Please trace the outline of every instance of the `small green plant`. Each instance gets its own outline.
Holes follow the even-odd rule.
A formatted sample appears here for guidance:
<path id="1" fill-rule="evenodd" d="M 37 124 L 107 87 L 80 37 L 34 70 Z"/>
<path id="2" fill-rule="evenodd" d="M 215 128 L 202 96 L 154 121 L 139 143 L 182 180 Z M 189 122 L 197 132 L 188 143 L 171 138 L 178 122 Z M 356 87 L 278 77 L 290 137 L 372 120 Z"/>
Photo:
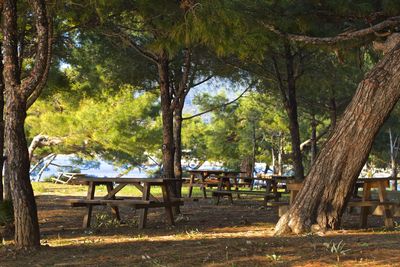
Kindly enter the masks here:
<path id="1" fill-rule="evenodd" d="M 330 243 L 324 243 L 324 245 L 326 248 L 330 253 L 335 255 L 336 257 L 337 262 L 340 262 L 340 257 L 346 255 L 347 252 L 351 251 L 351 249 L 344 249 L 345 245 L 345 244 L 342 239 L 340 242 L 336 244 L 336 243 L 331 241 Z"/>
<path id="2" fill-rule="evenodd" d="M 278 255 L 275 253 L 271 254 L 267 254 L 266 257 L 270 260 L 276 262 L 277 262 L 281 260 L 281 255 Z"/>
<path id="3" fill-rule="evenodd" d="M 96 220 L 93 226 L 95 228 L 114 228 L 119 226 L 120 225 L 119 221 L 108 214 L 104 213 L 100 213 L 96 215 Z"/>
<path id="4" fill-rule="evenodd" d="M 193 230 L 186 231 L 186 235 L 190 238 L 192 238 L 199 234 L 200 233 L 198 229 L 197 228 L 195 229 L 191 229 Z"/>
<path id="5" fill-rule="evenodd" d="M 3 200 L 5 201 L 0 202 L 0 226 L 4 226 L 8 225 L 13 224 L 14 219 L 13 212 L 13 207 L 12 202 L 8 200 Z"/>

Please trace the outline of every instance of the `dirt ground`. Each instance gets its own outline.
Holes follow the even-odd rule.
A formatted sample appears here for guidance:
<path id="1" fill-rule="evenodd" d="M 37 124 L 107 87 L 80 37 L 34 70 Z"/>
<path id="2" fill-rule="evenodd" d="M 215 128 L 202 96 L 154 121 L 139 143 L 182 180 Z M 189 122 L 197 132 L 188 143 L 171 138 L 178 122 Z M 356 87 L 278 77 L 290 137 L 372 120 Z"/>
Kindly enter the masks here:
<path id="1" fill-rule="evenodd" d="M 112 220 L 106 207 L 96 207 L 94 213 L 95 220 L 94 227 L 88 230 L 80 228 L 85 208 L 70 208 L 65 202 L 66 194 L 37 194 L 37 199 L 43 247 L 38 252 L 15 251 L 10 240 L 0 247 L 0 266 L 400 266 L 400 226 L 391 231 L 379 227 L 383 225 L 382 217 L 372 217 L 369 221 L 370 229 L 358 230 L 357 225 L 359 217 L 355 215 L 345 215 L 342 230 L 329 232 L 322 236 L 314 235 L 273 237 L 273 228 L 278 219 L 276 208 L 264 208 L 261 202 L 248 199 L 237 199 L 233 205 L 224 200 L 218 207 L 209 199 L 201 199 L 197 202 L 186 202 L 182 209 L 183 216 L 179 216 L 174 227 L 165 226 L 163 209 L 150 209 L 147 229 L 141 230 L 136 228 L 137 213 L 129 208 L 121 209 L 125 224 L 119 225 Z M 332 246 L 341 247 L 335 252 Z"/>

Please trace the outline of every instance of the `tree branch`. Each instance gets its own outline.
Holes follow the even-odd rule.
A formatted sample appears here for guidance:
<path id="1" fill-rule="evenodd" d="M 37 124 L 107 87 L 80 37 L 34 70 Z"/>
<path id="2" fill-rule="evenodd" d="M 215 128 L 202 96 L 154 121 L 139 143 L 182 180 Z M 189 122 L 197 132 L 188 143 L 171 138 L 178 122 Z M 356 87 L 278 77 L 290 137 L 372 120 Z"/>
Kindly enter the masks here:
<path id="1" fill-rule="evenodd" d="M 28 110 L 34 103 L 38 98 L 42 92 L 44 87 L 45 87 L 50 70 L 51 64 L 52 53 L 53 39 L 53 25 L 52 18 L 48 17 L 49 26 L 48 47 L 47 57 L 47 61 L 45 71 L 39 84 L 34 88 L 33 87 L 33 92 L 30 93 L 26 104 L 26 110 Z"/>
<path id="2" fill-rule="evenodd" d="M 214 77 L 214 75 L 209 75 L 209 76 L 202 80 L 196 83 L 192 83 L 190 86 L 190 88 L 193 88 L 198 86 L 208 81 Z"/>
<path id="3" fill-rule="evenodd" d="M 367 28 L 349 32 L 345 32 L 333 37 L 316 37 L 286 33 L 284 33 L 274 27 L 274 26 L 266 24 L 262 22 L 261 23 L 264 27 L 273 32 L 292 41 L 301 42 L 309 44 L 320 45 L 318 44 L 334 45 L 341 42 L 349 41 L 354 39 L 361 38 L 365 37 L 369 35 L 377 35 L 380 31 L 393 28 L 400 25 L 400 16 L 396 16 L 387 19 L 377 24 Z"/>
<path id="4" fill-rule="evenodd" d="M 316 140 L 315 140 L 316 142 L 326 134 L 329 132 L 330 125 L 327 125 L 329 126 L 325 128 L 320 134 L 316 136 Z M 309 145 L 311 143 L 312 139 L 307 139 L 307 140 L 301 143 L 300 146 L 300 150 L 303 151 L 305 147 Z"/>
<path id="5" fill-rule="evenodd" d="M 35 64 L 28 77 L 23 80 L 21 85 L 21 89 L 26 100 L 30 96 L 37 86 L 41 83 L 46 71 L 46 64 L 49 63 L 48 54 L 49 27 L 47 14 L 45 0 L 31 0 L 30 3 L 35 19 L 36 28 L 37 36 L 37 43 L 35 60 Z"/>
<path id="6" fill-rule="evenodd" d="M 207 110 L 191 116 L 187 117 L 183 117 L 182 120 L 187 120 L 192 119 L 194 118 L 205 114 L 222 108 L 232 104 L 239 100 L 252 86 L 254 84 L 252 84 L 246 88 L 239 96 L 232 100 L 228 102 L 213 108 L 211 108 Z"/>

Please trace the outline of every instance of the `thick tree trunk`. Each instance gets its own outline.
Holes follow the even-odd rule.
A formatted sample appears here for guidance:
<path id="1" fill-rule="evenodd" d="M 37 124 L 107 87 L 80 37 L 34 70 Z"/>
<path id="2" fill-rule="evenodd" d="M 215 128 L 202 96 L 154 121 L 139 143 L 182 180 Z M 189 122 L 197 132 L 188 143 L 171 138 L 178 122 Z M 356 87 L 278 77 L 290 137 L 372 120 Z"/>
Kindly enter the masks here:
<path id="1" fill-rule="evenodd" d="M 169 69 L 169 61 L 165 53 L 160 58 L 158 64 L 159 81 L 160 89 L 161 101 L 162 121 L 163 137 L 162 152 L 163 174 L 164 178 L 174 178 L 174 148 L 173 125 L 173 110 L 171 106 L 172 98 L 172 94 L 170 90 Z M 177 187 L 171 184 L 169 188 L 170 193 L 173 198 L 177 196 Z"/>
<path id="2" fill-rule="evenodd" d="M 175 150 L 174 157 L 174 170 L 175 178 L 180 179 L 182 179 L 182 144 L 181 140 L 182 128 L 182 113 L 183 105 L 179 105 L 175 108 L 174 117 L 174 128 L 173 132 L 174 138 L 174 146 Z M 180 182 L 176 183 L 176 196 L 180 198 L 182 197 L 181 191 L 182 189 L 182 184 L 183 183 Z M 175 211 L 178 215 L 180 212 L 179 206 L 175 206 Z"/>
<path id="3" fill-rule="evenodd" d="M 181 140 L 182 128 L 182 110 L 178 108 L 176 108 L 174 114 L 174 132 L 173 130 L 174 138 L 175 153 L 174 156 L 174 168 L 175 178 L 180 179 L 182 178 L 182 166 L 181 162 L 182 158 L 182 144 Z"/>
<path id="4" fill-rule="evenodd" d="M 171 102 L 172 98 L 170 90 L 169 73 L 169 66 L 168 59 L 163 57 L 160 61 L 158 68 L 160 82 L 161 102 L 162 117 L 163 131 L 163 143 L 162 147 L 163 157 L 163 175 L 168 178 L 174 178 L 174 169 L 173 165 L 174 159 L 174 153 L 173 130 L 173 111 L 171 108 Z"/>
<path id="5" fill-rule="evenodd" d="M 298 119 L 298 115 L 296 93 L 296 86 L 294 70 L 294 56 L 292 53 L 291 48 L 289 44 L 285 44 L 286 76 L 287 74 L 286 90 L 281 86 L 281 91 L 284 102 L 284 104 L 289 121 L 289 129 L 291 138 L 292 156 L 293 166 L 296 180 L 303 180 L 304 176 L 304 169 L 302 161 L 302 156 L 300 146 L 301 145 Z"/>
<path id="6" fill-rule="evenodd" d="M 49 31 L 45 1 L 43 0 L 33 0 L 29 1 L 34 19 L 36 31 L 36 38 L 37 42 L 36 47 L 34 64 L 29 74 L 22 81 L 19 72 L 18 46 L 17 7 L 17 0 L 5 0 L 3 3 L 3 23 L 2 27 L 3 33 L 3 57 L 4 66 L 3 75 L 5 87 L 6 110 L 5 121 L 5 140 L 6 146 L 8 178 L 11 185 L 11 192 L 14 210 L 15 236 L 15 243 L 17 247 L 24 248 L 38 248 L 40 245 L 40 236 L 36 205 L 29 175 L 29 158 L 26 140 L 24 130 L 24 124 L 26 116 L 26 100 L 38 87 L 42 83 L 47 64 L 49 64 L 49 48 L 48 43 Z"/>
<path id="7" fill-rule="evenodd" d="M 11 191 L 11 186 L 10 169 L 6 159 L 4 162 L 4 178 L 3 176 L 4 184 L 4 200 L 11 201 L 12 201 Z M 4 142 L 5 153 L 6 151 L 7 146 L 8 146 L 6 142 Z"/>
<path id="8" fill-rule="evenodd" d="M 302 180 L 304 177 L 304 169 L 302 161 L 302 156 L 300 147 L 301 143 L 300 138 L 298 118 L 297 111 L 297 104 L 295 100 L 287 107 L 287 111 L 289 119 L 289 127 L 291 139 L 292 154 L 292 158 L 295 177 L 298 180 Z"/>
<path id="9" fill-rule="evenodd" d="M 332 134 L 318 155 L 316 160 L 304 182 L 302 187 L 289 211 L 279 220 L 275 230 L 277 234 L 292 232 L 299 234 L 310 230 L 312 225 L 316 224 L 322 230 L 329 228 L 336 229 L 339 225 L 347 201 L 350 196 L 358 176 L 367 158 L 376 135 L 394 107 L 400 97 L 400 47 L 399 45 L 389 53 L 370 71 L 359 85 L 354 97 L 336 126 Z"/>
<path id="10" fill-rule="evenodd" d="M 12 191 L 11 191 L 14 209 L 15 227 L 15 242 L 18 247 L 40 247 L 40 237 L 36 205 L 29 174 L 29 159 L 27 145 L 24 130 L 24 123 L 26 115 L 25 109 L 26 103 L 18 98 L 9 88 L 7 94 L 6 117 L 6 125 L 5 129 L 7 146 L 6 151 L 8 156 L 7 161 L 10 171 L 9 175 Z"/>
<path id="11" fill-rule="evenodd" d="M 0 201 L 3 201 L 4 193 L 3 179 L 3 175 L 4 157 L 3 159 L 4 151 L 4 91 L 5 85 L 4 87 L 3 70 L 3 57 L 1 52 L 0 55 Z M 0 52 L 1 50 L 1 43 L 0 45 Z"/>

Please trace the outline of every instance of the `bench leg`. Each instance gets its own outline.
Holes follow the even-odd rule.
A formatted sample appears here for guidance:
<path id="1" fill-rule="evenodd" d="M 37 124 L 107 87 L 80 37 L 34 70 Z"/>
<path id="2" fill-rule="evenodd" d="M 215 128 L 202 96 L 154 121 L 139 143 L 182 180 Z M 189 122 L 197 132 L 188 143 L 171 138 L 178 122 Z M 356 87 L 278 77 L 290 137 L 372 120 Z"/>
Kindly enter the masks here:
<path id="1" fill-rule="evenodd" d="M 218 193 L 214 193 L 213 191 L 212 195 L 214 200 L 214 204 L 217 205 L 219 204 L 220 196 Z"/>
<path id="2" fill-rule="evenodd" d="M 170 225 L 174 225 L 174 220 L 172 208 L 171 203 L 167 186 L 164 183 L 161 187 L 163 196 L 163 202 L 168 205 L 166 205 L 165 208 L 167 223 Z"/>
<path id="3" fill-rule="evenodd" d="M 369 212 L 369 207 L 361 207 L 360 223 L 360 227 L 364 229 L 367 225 L 367 221 Z M 369 183 L 364 183 L 362 201 L 366 201 L 370 200 L 371 194 L 371 187 Z"/>
<path id="4" fill-rule="evenodd" d="M 148 208 L 144 208 L 140 210 L 139 223 L 139 229 L 142 229 L 146 227 L 147 218 Z M 150 187 L 147 182 L 146 184 L 145 182 L 143 193 L 142 200 L 149 200 L 150 191 Z"/>
<path id="5" fill-rule="evenodd" d="M 194 179 L 194 175 L 191 175 L 190 179 L 189 190 L 188 197 L 191 198 L 193 189 Z"/>
<path id="6" fill-rule="evenodd" d="M 384 208 L 384 213 L 383 211 L 385 227 L 392 228 L 394 227 L 394 223 L 391 210 L 389 206 L 386 205 L 382 208 Z M 386 199 L 386 192 L 385 183 L 380 181 L 378 191 L 379 189 L 378 195 L 379 193 L 379 198 L 380 202 L 384 202 Z"/>
<path id="7" fill-rule="evenodd" d="M 90 226 L 92 213 L 93 205 L 88 204 L 86 208 L 86 214 L 84 215 L 83 222 L 83 228 L 89 228 Z M 87 199 L 92 199 L 94 198 L 95 190 L 95 186 L 94 182 L 89 182 L 89 185 L 87 195 Z"/>
<path id="8" fill-rule="evenodd" d="M 201 180 L 202 184 L 201 188 L 203 192 L 203 198 L 206 199 L 207 197 L 206 192 L 206 188 L 205 179 L 202 175 Z"/>
<path id="9" fill-rule="evenodd" d="M 111 208 L 112 213 L 117 220 L 120 221 L 121 221 L 119 210 L 118 206 L 110 206 Z M 107 188 L 107 192 L 110 193 L 113 189 L 113 185 L 110 183 L 109 182 L 106 186 Z M 115 199 L 115 195 L 111 197 L 109 198 L 111 199 Z"/>

